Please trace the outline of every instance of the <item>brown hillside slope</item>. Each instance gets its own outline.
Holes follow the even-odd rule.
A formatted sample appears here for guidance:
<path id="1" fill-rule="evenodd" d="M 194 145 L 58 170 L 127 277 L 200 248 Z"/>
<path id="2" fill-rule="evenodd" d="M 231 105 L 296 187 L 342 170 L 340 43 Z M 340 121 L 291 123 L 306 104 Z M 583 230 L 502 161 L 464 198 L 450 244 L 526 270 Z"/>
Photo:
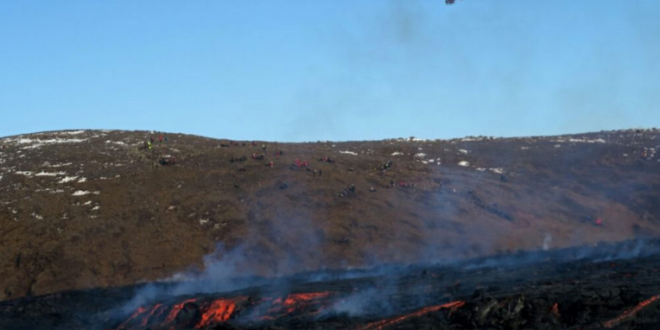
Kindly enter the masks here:
<path id="1" fill-rule="evenodd" d="M 165 134 L 168 141 L 159 146 L 158 133 L 115 131 L 72 131 L 39 133 L 0 139 L 0 300 L 77 288 L 128 284 L 161 278 L 202 264 L 202 258 L 222 242 L 220 254 L 234 250 L 239 271 L 269 275 L 332 267 L 362 266 L 382 262 L 416 262 L 508 252 L 517 250 L 567 246 L 600 241 L 612 241 L 660 233 L 660 159 L 654 155 L 660 144 L 660 132 L 653 130 L 630 130 L 568 136 L 504 139 L 477 138 L 436 141 L 393 140 L 379 141 L 298 143 L 268 143 L 262 152 L 262 142 L 233 142 L 179 134 Z M 176 165 L 159 165 L 161 154 L 176 156 Z M 143 149 L 145 139 L 156 138 L 153 150 Z M 386 172 L 378 168 L 390 159 L 393 165 Z M 295 166 L 296 159 L 309 162 L 309 168 Z M 356 192 L 339 195 L 354 183 Z M 265 160 L 252 160 L 252 154 L 265 154 Z M 335 163 L 317 160 L 329 156 Z M 229 161 L 244 156 L 247 161 Z M 272 159 L 274 167 L 265 166 Z"/>

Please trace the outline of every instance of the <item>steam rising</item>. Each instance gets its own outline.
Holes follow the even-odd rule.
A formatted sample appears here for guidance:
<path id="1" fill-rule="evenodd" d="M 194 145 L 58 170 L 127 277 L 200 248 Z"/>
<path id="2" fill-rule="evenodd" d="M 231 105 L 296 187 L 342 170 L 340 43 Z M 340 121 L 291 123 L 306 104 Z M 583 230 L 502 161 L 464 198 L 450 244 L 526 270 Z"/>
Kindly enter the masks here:
<path id="1" fill-rule="evenodd" d="M 394 315 L 402 306 L 392 306 L 387 296 L 401 294 L 395 275 L 410 271 L 409 267 L 394 264 L 368 269 L 360 269 L 337 271 L 323 271 L 278 278 L 265 278 L 250 276 L 239 267 L 244 250 L 239 248 L 227 253 L 217 253 L 224 249 L 220 245 L 218 250 L 204 259 L 205 269 L 201 272 L 189 272 L 177 274 L 171 278 L 157 283 L 151 283 L 138 290 L 133 298 L 112 314 L 119 318 L 125 317 L 141 306 L 147 305 L 161 299 L 178 296 L 186 296 L 198 294 L 229 292 L 250 287 L 264 286 L 263 290 L 282 296 L 287 294 L 293 282 L 299 283 L 362 278 L 378 278 L 376 282 L 369 286 L 339 299 L 325 310 L 317 317 L 325 317 L 337 314 L 346 314 L 350 316 L 373 316 Z M 558 250 L 549 250 L 551 236 L 547 235 L 543 247 L 540 251 L 523 252 L 495 257 L 488 257 L 471 260 L 438 260 L 426 265 L 434 267 L 448 267 L 447 271 L 466 271 L 485 268 L 504 268 L 533 264 L 550 260 L 562 262 L 567 262 L 586 259 L 600 262 L 641 257 L 660 253 L 660 245 L 649 245 L 643 240 L 629 241 L 621 247 L 614 244 L 601 244 Z M 422 286 L 405 289 L 405 293 L 417 301 L 414 305 L 423 306 L 428 302 Z M 263 314 L 263 310 L 257 306 L 251 316 Z M 246 315 L 245 319 L 251 319 L 250 315 Z"/>
<path id="2" fill-rule="evenodd" d="M 544 238 L 543 245 L 542 249 L 545 251 L 549 250 L 551 246 L 552 241 L 552 237 L 550 234 L 546 234 Z"/>

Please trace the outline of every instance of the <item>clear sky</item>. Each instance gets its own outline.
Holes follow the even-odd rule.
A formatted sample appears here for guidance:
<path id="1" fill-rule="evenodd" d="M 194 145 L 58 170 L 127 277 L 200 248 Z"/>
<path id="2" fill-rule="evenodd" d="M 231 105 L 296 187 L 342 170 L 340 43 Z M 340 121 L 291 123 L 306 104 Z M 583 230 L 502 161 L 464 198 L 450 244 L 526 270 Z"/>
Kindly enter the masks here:
<path id="1" fill-rule="evenodd" d="M 48 130 L 89 128 L 162 130 L 225 138 L 294 141 L 377 139 L 398 137 L 445 138 L 473 135 L 517 136 L 557 134 L 636 127 L 660 127 L 660 0 L 460 0 L 448 7 L 443 0 L 367 0 L 132 1 L 0 1 L 0 136 Z"/>

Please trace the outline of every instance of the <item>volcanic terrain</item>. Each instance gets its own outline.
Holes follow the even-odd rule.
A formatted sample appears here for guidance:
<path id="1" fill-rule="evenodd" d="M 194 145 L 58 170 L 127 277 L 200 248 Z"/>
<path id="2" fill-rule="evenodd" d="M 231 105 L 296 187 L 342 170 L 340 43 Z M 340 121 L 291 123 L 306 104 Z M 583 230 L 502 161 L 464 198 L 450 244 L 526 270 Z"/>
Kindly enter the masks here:
<path id="1" fill-rule="evenodd" d="M 153 329 L 173 330 L 194 329 L 236 330 L 279 329 L 339 329 L 362 330 L 392 329 L 657 329 L 660 325 L 660 240 L 637 240 L 618 243 L 550 251 L 524 252 L 509 255 L 476 259 L 442 265 L 386 266 L 368 270 L 316 272 L 275 279 L 253 278 L 226 282 L 227 290 L 231 285 L 252 284 L 248 288 L 210 293 L 196 292 L 173 294 L 176 290 L 192 283 L 172 282 L 114 288 L 66 292 L 36 297 L 28 297 L 0 303 L 0 328 L 17 330 L 84 329 L 140 330 Z"/>
<path id="2" fill-rule="evenodd" d="M 656 236 L 660 229 L 660 159 L 654 154 L 660 146 L 660 132 L 654 129 L 613 131 L 565 136 L 517 138 L 474 137 L 450 140 L 424 140 L 406 138 L 378 141 L 288 143 L 220 140 L 174 133 L 81 130 L 38 133 L 0 139 L 0 301 L 77 289 L 123 286 L 206 271 L 205 254 L 223 261 L 224 276 L 283 276 L 303 272 L 373 266 L 386 263 L 412 264 L 516 253 L 522 250 L 543 250 Z M 450 303 L 438 298 L 430 303 Z M 436 310 L 453 310 L 456 305 Z"/>

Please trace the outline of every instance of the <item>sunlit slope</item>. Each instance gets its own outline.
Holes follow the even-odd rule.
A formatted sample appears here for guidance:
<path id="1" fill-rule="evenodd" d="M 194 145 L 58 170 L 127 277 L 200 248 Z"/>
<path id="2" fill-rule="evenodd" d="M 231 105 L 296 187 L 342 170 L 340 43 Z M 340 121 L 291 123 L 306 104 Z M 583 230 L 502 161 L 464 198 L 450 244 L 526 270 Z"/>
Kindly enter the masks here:
<path id="1" fill-rule="evenodd" d="M 660 133 L 655 130 L 630 130 L 566 136 L 506 139 L 474 138 L 436 141 L 401 139 L 380 141 L 284 143 L 221 140 L 171 133 L 112 131 L 70 131 L 42 133 L 0 138 L 0 299 L 86 287 L 128 284 L 171 276 L 175 272 L 201 266 L 203 256 L 216 249 L 238 259 L 238 273 L 272 275 L 329 267 L 333 268 L 369 265 L 385 262 L 414 262 L 511 252 L 520 249 L 541 249 L 656 235 L 660 230 L 660 162 L 655 153 L 660 144 Z M 154 138 L 151 149 L 144 143 Z"/>

